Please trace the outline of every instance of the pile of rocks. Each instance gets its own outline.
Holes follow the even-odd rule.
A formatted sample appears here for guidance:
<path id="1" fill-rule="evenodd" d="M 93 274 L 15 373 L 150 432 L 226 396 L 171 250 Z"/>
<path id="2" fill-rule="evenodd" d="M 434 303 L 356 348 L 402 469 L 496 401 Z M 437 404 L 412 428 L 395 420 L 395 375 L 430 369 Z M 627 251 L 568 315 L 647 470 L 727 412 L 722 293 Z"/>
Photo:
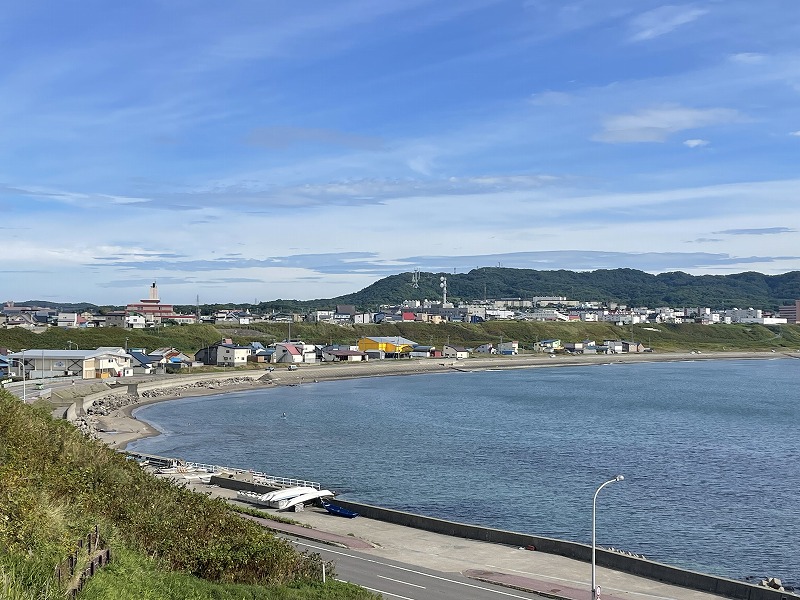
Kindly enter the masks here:
<path id="1" fill-rule="evenodd" d="M 86 410 L 87 415 L 102 416 L 108 416 L 113 411 L 123 407 L 138 403 L 138 397 L 131 394 L 125 394 L 123 395 L 108 395 L 94 401 L 91 407 Z"/>
<path id="2" fill-rule="evenodd" d="M 167 388 L 160 388 L 144 391 L 139 395 L 143 398 L 156 398 L 171 395 L 180 395 L 182 392 L 200 388 L 213 389 L 226 386 L 247 384 L 255 382 L 251 378 L 243 377 L 232 377 L 224 379 L 200 381 L 183 385 L 171 386 Z"/>

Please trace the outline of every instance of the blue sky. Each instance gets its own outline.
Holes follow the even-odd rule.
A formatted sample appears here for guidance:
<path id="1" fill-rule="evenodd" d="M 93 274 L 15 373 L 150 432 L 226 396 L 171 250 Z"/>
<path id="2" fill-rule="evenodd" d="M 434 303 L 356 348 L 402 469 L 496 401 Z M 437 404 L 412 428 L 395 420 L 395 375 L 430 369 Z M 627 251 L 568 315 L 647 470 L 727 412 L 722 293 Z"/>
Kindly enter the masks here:
<path id="1" fill-rule="evenodd" d="M 258 1 L 230 3 L 170 0 L 115 3 L 85 0 L 71 3 L 5 3 L 0 20 L 0 150 L 0 300 L 86 301 L 121 304 L 146 296 L 148 284 L 157 280 L 163 301 L 177 303 L 210 302 L 325 298 L 356 291 L 387 275 L 414 270 L 460 272 L 483 266 L 582 270 L 629 267 L 654 273 L 679 270 L 694 274 L 781 273 L 800 269 L 800 8 L 796 0 L 726 0 L 667 4 L 646 0 L 468 0 Z"/>

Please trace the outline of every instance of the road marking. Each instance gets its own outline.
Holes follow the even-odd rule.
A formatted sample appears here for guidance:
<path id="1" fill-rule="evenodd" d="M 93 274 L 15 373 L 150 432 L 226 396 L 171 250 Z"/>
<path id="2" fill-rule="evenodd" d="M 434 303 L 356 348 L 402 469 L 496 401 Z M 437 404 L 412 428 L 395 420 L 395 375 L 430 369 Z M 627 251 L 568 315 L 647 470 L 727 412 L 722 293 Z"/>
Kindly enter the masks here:
<path id="1" fill-rule="evenodd" d="M 424 586 L 423 586 L 404 581 L 390 578 L 385 576 L 379 575 L 377 575 L 377 577 L 391 581 L 423 589 L 428 589 Z"/>
<path id="2" fill-rule="evenodd" d="M 634 595 L 643 596 L 660 600 L 672 600 L 672 597 L 666 596 L 661 596 L 656 594 L 645 592 L 639 592 L 618 588 L 614 588 L 607 585 L 601 586 L 605 592 L 614 591 L 629 595 Z M 526 575 L 530 575 L 543 578 L 543 579 L 561 581 L 585 586 L 586 582 L 581 580 L 577 580 L 562 578 L 516 569 L 507 569 L 507 570 Z M 494 568 L 501 568 L 488 565 L 487 566 Z"/>
<path id="3" fill-rule="evenodd" d="M 523 596 L 512 593 L 455 580 L 423 572 L 386 563 L 376 560 L 362 557 L 331 549 L 330 547 L 322 547 L 298 541 L 295 541 L 297 545 L 304 546 L 318 550 L 367 562 L 380 565 L 442 581 L 480 590 L 512 598 L 517 598 L 525 600 L 529 600 L 530 596 Z"/>
<path id="4" fill-rule="evenodd" d="M 399 595 L 380 590 L 375 588 L 371 588 L 366 586 L 360 585 L 360 586 L 367 590 L 379 593 L 382 595 L 390 596 L 404 600 L 414 600 L 414 599 Z M 360 584 L 355 584 L 358 585 Z"/>

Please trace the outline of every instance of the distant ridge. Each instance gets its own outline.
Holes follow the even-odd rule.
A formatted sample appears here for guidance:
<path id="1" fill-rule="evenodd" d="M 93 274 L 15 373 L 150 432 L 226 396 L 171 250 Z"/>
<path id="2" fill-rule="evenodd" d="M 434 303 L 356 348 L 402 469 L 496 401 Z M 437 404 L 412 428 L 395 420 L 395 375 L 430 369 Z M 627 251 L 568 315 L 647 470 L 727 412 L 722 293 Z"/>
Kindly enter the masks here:
<path id="1" fill-rule="evenodd" d="M 672 272 L 655 275 L 632 269 L 618 269 L 581 272 L 562 270 L 541 270 L 486 267 L 459 274 L 437 273 L 419 273 L 419 288 L 412 287 L 412 272 L 385 277 L 358 292 L 331 299 L 332 303 L 374 308 L 382 304 L 396 303 L 404 299 L 441 299 L 440 276 L 447 276 L 448 300 L 472 300 L 516 297 L 529 299 L 535 296 L 560 296 L 574 300 L 615 302 L 632 306 L 707 306 L 715 308 L 749 307 L 776 310 L 782 305 L 792 303 L 800 297 L 800 270 L 773 276 L 753 272 L 725 275 L 709 275 L 695 276 L 680 272 Z"/>
<path id="2" fill-rule="evenodd" d="M 339 304 L 351 304 L 362 310 L 373 310 L 382 305 L 398 304 L 405 300 L 441 300 L 440 277 L 447 277 L 448 301 L 551 296 L 566 297 L 571 300 L 614 302 L 630 306 L 671 307 L 754 308 L 775 310 L 800 298 L 800 270 L 772 276 L 754 272 L 745 272 L 736 274 L 695 276 L 682 272 L 671 272 L 654 275 L 634 269 L 606 269 L 584 272 L 564 270 L 542 270 L 487 267 L 472 270 L 466 273 L 418 273 L 418 288 L 411 285 L 416 274 L 409 272 L 386 277 L 357 292 L 332 298 L 305 301 L 278 299 L 257 304 L 220 302 L 201 306 L 215 308 L 247 307 L 270 311 L 303 311 L 332 308 Z M 36 306 L 56 308 L 66 312 L 115 308 L 110 306 L 99 307 L 88 302 L 76 303 L 61 303 L 49 301 L 26 301 L 14 303 L 18 306 Z M 195 305 L 175 305 L 176 309 L 183 312 L 195 312 Z"/>

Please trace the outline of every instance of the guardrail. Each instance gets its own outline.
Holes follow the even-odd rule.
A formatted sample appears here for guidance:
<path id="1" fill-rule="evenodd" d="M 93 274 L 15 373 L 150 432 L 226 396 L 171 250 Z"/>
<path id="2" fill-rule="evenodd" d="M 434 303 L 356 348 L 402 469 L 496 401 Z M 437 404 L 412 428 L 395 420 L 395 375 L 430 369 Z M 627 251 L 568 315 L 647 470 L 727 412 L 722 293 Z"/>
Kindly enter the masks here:
<path id="1" fill-rule="evenodd" d="M 197 462 L 185 461 L 176 458 L 166 457 L 130 451 L 121 451 L 125 455 L 138 460 L 144 461 L 156 467 L 165 468 L 175 468 L 179 474 L 187 474 L 192 472 L 221 473 L 246 474 L 252 475 L 256 484 L 278 488 L 299 487 L 311 487 L 317 490 L 321 490 L 321 483 L 306 480 L 273 475 L 258 471 L 237 468 Z M 182 467 L 185 471 L 181 471 Z"/>
<path id="2" fill-rule="evenodd" d="M 306 487 L 311 487 L 317 490 L 321 490 L 321 483 L 299 479 L 285 477 L 272 475 L 256 471 L 192 462 L 182 462 L 183 465 L 194 470 L 203 470 L 207 472 L 224 472 L 240 474 L 249 474 L 253 476 L 254 482 L 263 485 L 282 488 L 297 487 L 301 486 Z M 263 481 L 255 481 L 259 479 Z"/>

